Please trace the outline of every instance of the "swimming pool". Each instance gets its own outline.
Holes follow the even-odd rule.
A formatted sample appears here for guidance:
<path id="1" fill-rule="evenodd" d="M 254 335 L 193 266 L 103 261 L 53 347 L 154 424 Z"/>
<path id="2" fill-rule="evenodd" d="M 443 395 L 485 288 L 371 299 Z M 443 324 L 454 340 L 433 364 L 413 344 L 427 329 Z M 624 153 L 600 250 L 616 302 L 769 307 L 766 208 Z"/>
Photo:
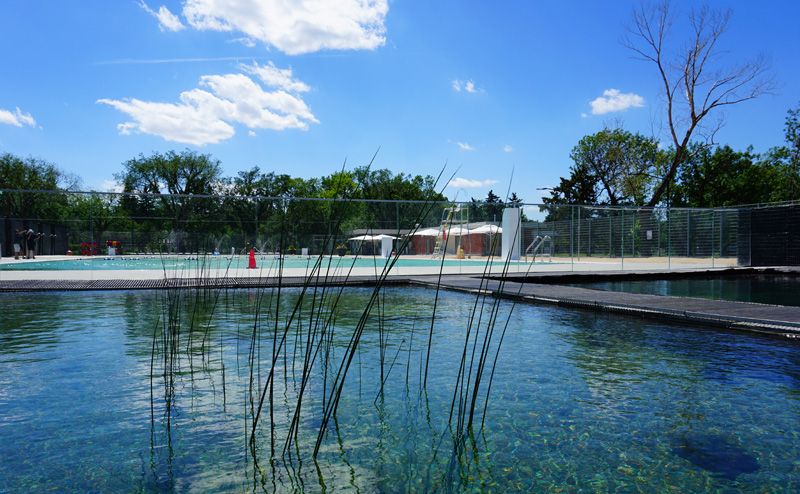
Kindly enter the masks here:
<path id="1" fill-rule="evenodd" d="M 733 276 L 709 279 L 632 280 L 628 281 L 602 281 L 570 284 L 577 287 L 619 292 L 674 296 L 684 297 L 727 300 L 789 306 L 800 306 L 800 277 L 787 275 L 772 274 L 766 275 Z"/>
<path id="2" fill-rule="evenodd" d="M 439 293 L 433 322 L 434 290 L 391 287 L 374 300 L 371 288 L 345 288 L 335 307 L 330 302 L 335 292 L 321 289 L 300 306 L 298 316 L 283 333 L 301 290 L 190 290 L 0 294 L 4 314 L 0 324 L 0 486 L 2 492 L 64 491 L 217 492 L 793 492 L 800 490 L 797 461 L 800 456 L 800 346 L 791 341 L 713 331 L 563 309 L 497 302 L 457 293 Z M 488 405 L 479 391 L 474 435 L 453 439 L 451 413 L 454 398 L 472 400 L 456 379 L 467 340 L 482 346 L 490 314 L 498 314 L 484 377 L 492 376 Z M 340 364 L 353 357 L 337 410 L 315 461 L 310 458 Z M 359 347 L 349 355 L 348 345 L 360 321 L 365 321 Z M 252 436 L 252 419 L 264 396 L 260 423 Z M 371 299 L 378 304 L 365 320 L 361 315 Z M 495 353 L 501 332 L 510 313 L 502 347 Z M 304 403 L 299 416 L 293 413 L 301 395 Z M 424 389 L 425 362 L 430 364 Z"/>
<path id="3" fill-rule="evenodd" d="M 153 270 L 170 272 L 183 271 L 199 271 L 212 269 L 236 271 L 246 269 L 249 264 L 249 256 L 116 256 L 112 257 L 76 258 L 75 259 L 3 264 L 0 270 L 18 271 L 67 270 Z M 357 268 L 382 267 L 392 260 L 380 257 L 330 257 L 324 256 L 321 261 L 323 267 L 340 268 Z M 400 257 L 395 264 L 396 267 L 436 267 L 442 265 L 442 259 L 407 257 Z M 287 269 L 298 268 L 312 268 L 319 257 L 286 256 L 283 259 L 283 267 Z M 281 261 L 276 255 L 255 256 L 257 268 L 265 271 L 277 269 Z M 463 266 L 480 267 L 486 265 L 488 258 L 481 259 L 444 260 L 444 267 Z M 512 261 L 513 264 L 530 264 L 532 263 Z M 495 257 L 494 264 L 501 264 Z"/>

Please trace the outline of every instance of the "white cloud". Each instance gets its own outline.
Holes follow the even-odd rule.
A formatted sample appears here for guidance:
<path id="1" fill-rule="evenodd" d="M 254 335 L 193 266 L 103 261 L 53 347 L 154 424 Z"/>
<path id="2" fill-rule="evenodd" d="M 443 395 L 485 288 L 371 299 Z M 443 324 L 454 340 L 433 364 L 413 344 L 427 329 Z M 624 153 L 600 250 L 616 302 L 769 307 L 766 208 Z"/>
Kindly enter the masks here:
<path id="1" fill-rule="evenodd" d="M 249 131 L 248 132 L 248 136 L 252 137 L 256 137 L 257 135 L 256 133 L 251 130 Z"/>
<path id="2" fill-rule="evenodd" d="M 259 40 L 289 55 L 308 53 L 323 50 L 375 49 L 385 44 L 385 31 L 384 20 L 388 11 L 388 0 L 294 0 L 290 2 L 283 0 L 186 0 L 182 13 L 189 24 L 196 29 L 235 32 L 239 32 L 250 38 Z"/>
<path id="3" fill-rule="evenodd" d="M 103 191 L 112 192 L 123 192 L 123 187 L 117 182 L 113 180 L 104 180 L 101 187 Z"/>
<path id="4" fill-rule="evenodd" d="M 0 109 L 0 124 L 8 124 L 20 127 L 24 124 L 33 127 L 37 125 L 30 113 L 23 114 L 19 108 L 17 107 L 13 113 L 11 111 Z"/>
<path id="5" fill-rule="evenodd" d="M 509 145 L 505 145 L 503 149 L 506 152 L 511 152 L 515 150 Z"/>
<path id="6" fill-rule="evenodd" d="M 235 42 L 240 43 L 245 46 L 251 48 L 255 47 L 256 43 L 254 39 L 249 37 L 240 37 L 242 38 L 238 38 L 231 40 L 228 41 L 231 42 Z"/>
<path id="7" fill-rule="evenodd" d="M 447 185 L 459 188 L 471 188 L 486 187 L 495 184 L 499 182 L 498 180 L 485 180 L 483 181 L 466 179 L 462 178 L 456 178 L 449 181 Z"/>
<path id="8" fill-rule="evenodd" d="M 274 91 L 265 91 L 260 85 L 244 74 L 207 75 L 200 78 L 200 87 L 181 93 L 178 103 L 145 102 L 137 99 L 114 100 L 108 99 L 97 100 L 128 114 L 134 120 L 117 125 L 121 135 L 129 135 L 134 132 L 156 135 L 170 141 L 193 144 L 200 146 L 221 141 L 231 137 L 236 133 L 232 123 L 242 123 L 250 129 L 268 129 L 272 130 L 295 129 L 307 130 L 309 122 L 319 123 L 308 107 L 297 95 L 287 93 L 286 89 L 307 90 L 307 85 L 293 78 L 290 70 L 279 70 L 272 65 L 264 67 L 255 64 L 251 66 L 241 65 L 241 70 L 258 75 L 265 69 L 267 74 L 273 76 L 270 86 L 279 88 Z"/>
<path id="9" fill-rule="evenodd" d="M 259 66 L 256 62 L 251 66 L 240 63 L 239 68 L 245 72 L 256 75 L 266 84 L 271 87 L 275 87 L 292 92 L 306 92 L 310 89 L 305 83 L 292 78 L 292 69 L 277 69 L 271 61 L 268 66 Z"/>
<path id="10" fill-rule="evenodd" d="M 474 82 L 472 80 L 462 81 L 456 79 L 451 81 L 451 85 L 455 91 L 459 92 L 464 90 L 470 93 L 475 93 L 479 91 L 475 86 Z"/>
<path id="11" fill-rule="evenodd" d="M 610 89 L 603 92 L 603 96 L 596 99 L 591 102 L 592 109 L 591 113 L 595 115 L 600 115 L 612 112 L 621 111 L 625 110 L 631 107 L 644 107 L 644 100 L 641 96 L 631 93 L 621 94 L 619 90 L 615 89 Z"/>
<path id="12" fill-rule="evenodd" d="M 475 148 L 467 143 L 453 141 L 448 139 L 448 142 L 453 143 L 458 145 L 462 151 L 473 151 L 476 149 Z"/>
<path id="13" fill-rule="evenodd" d="M 139 5 L 146 11 L 158 19 L 160 31 L 171 31 L 176 32 L 186 28 L 185 27 L 177 16 L 170 11 L 167 7 L 162 5 L 157 12 L 153 10 L 142 0 Z"/>

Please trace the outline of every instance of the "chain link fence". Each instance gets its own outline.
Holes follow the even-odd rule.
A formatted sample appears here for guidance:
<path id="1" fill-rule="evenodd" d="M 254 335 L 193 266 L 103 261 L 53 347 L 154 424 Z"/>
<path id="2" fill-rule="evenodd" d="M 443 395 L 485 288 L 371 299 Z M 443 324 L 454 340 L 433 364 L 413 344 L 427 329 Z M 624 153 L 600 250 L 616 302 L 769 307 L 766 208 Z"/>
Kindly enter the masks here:
<path id="1" fill-rule="evenodd" d="M 377 255 L 380 235 L 394 237 L 394 246 L 402 255 L 428 257 L 438 254 L 476 259 L 502 253 L 502 204 L 492 204 L 490 213 L 485 204 L 408 201 L 375 201 L 335 198 L 256 197 L 28 191 L 3 191 L 2 199 L 12 213 L 0 218 L 0 241 L 3 257 L 12 255 L 15 229 L 41 234 L 36 241 L 38 255 L 107 255 L 110 246 L 116 254 L 242 253 L 252 249 L 260 253 L 321 255 L 346 254 Z M 590 269 L 592 264 L 611 263 L 622 269 L 648 267 L 675 269 L 687 266 L 751 265 L 752 219 L 761 213 L 762 220 L 755 230 L 766 226 L 761 210 L 770 208 L 717 209 L 653 208 L 512 204 L 523 212 L 517 236 L 521 260 L 530 262 L 583 264 Z M 547 221 L 530 221 L 524 215 L 543 216 L 542 209 L 547 213 Z"/>

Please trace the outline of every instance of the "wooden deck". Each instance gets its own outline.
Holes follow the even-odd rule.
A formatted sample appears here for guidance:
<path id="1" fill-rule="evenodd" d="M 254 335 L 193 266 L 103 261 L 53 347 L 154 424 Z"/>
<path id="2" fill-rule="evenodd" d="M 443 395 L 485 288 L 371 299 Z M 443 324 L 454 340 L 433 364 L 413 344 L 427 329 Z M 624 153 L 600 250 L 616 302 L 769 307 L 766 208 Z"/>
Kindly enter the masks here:
<path id="1" fill-rule="evenodd" d="M 613 292 L 553 284 L 521 283 L 507 279 L 504 284 L 499 280 L 483 280 L 475 278 L 448 276 L 441 279 L 439 288 L 475 293 L 488 290 L 494 295 L 531 303 L 551 304 L 578 309 L 620 314 L 630 316 L 706 325 L 735 330 L 751 331 L 782 335 L 787 337 L 800 338 L 800 307 L 783 306 L 720 300 Z M 414 284 L 435 287 L 438 280 L 427 277 L 419 277 L 408 280 Z"/>

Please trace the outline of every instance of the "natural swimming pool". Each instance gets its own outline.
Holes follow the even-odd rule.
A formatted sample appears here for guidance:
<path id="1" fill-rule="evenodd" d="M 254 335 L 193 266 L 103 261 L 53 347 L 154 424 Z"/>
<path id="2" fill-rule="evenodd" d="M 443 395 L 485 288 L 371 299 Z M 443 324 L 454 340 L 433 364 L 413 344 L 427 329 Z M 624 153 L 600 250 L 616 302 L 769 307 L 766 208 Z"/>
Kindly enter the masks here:
<path id="1" fill-rule="evenodd" d="M 298 289 L 205 291 L 200 290 L 0 294 L 3 311 L 0 334 L 0 492 L 65 491 L 216 492 L 548 492 L 787 492 L 799 490 L 800 426 L 800 347 L 793 342 L 549 307 L 515 305 L 496 361 L 483 430 L 455 440 L 450 408 L 465 384 L 456 380 L 469 328 L 480 352 L 491 313 L 498 314 L 488 358 L 490 365 L 510 306 L 465 294 L 439 293 L 435 320 L 431 323 L 435 292 L 429 289 L 385 288 L 364 323 L 361 342 L 354 352 L 337 411 L 314 462 L 310 457 L 340 363 L 348 359 L 347 347 L 374 292 L 367 288 L 347 288 L 334 308 L 319 291 L 305 302 L 286 333 L 281 332 L 301 293 Z M 251 436 L 253 414 L 265 388 L 269 390 L 255 436 Z M 475 414 L 482 420 L 484 397 L 480 392 Z M 294 422 L 298 396 L 303 396 L 303 409 Z M 425 362 L 430 364 L 426 387 L 422 386 Z M 426 354 L 433 325 L 429 360 Z"/>
<path id="2" fill-rule="evenodd" d="M 619 292 L 727 300 L 789 306 L 800 306 L 800 277 L 786 275 L 773 274 L 769 275 L 726 277 L 707 279 L 677 279 L 655 280 L 605 281 L 570 284 L 577 287 Z"/>

